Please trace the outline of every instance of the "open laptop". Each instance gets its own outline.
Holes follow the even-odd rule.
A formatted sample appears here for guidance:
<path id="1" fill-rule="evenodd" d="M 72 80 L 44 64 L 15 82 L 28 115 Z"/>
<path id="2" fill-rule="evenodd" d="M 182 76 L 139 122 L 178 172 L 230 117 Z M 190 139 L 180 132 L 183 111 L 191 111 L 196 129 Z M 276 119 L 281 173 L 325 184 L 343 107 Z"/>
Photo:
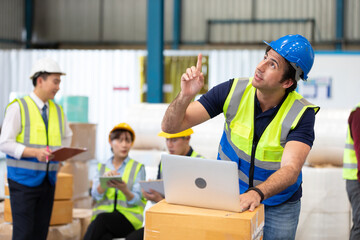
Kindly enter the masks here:
<path id="1" fill-rule="evenodd" d="M 237 212 L 241 212 L 239 196 L 239 188 L 237 164 L 235 162 L 227 161 L 214 160 L 167 154 L 163 154 L 161 158 L 162 164 L 162 169 L 164 184 L 165 198 L 168 203 L 178 204 L 215 209 L 232 211 Z"/>

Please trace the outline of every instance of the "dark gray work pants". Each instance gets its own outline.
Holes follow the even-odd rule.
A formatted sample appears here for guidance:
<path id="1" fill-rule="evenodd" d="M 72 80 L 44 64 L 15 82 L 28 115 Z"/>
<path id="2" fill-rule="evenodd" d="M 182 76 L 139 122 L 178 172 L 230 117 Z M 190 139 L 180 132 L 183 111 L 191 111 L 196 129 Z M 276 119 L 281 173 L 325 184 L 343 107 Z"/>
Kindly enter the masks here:
<path id="1" fill-rule="evenodd" d="M 350 240 L 359 240 L 360 238 L 360 183 L 356 180 L 346 180 L 346 188 L 348 196 L 349 199 L 351 204 L 352 210 L 352 215 L 353 225 L 351 229 L 350 236 Z"/>

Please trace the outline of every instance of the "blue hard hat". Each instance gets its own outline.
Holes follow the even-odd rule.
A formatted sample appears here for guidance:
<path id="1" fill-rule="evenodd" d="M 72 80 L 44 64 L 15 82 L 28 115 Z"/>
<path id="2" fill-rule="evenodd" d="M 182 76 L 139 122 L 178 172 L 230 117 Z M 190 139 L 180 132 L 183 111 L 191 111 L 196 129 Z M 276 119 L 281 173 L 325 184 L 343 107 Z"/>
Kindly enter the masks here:
<path id="1" fill-rule="evenodd" d="M 291 63 L 291 65 L 295 68 L 296 72 L 297 80 L 300 78 L 306 80 L 311 69 L 314 61 L 314 52 L 312 47 L 309 41 L 304 37 L 300 35 L 287 35 L 269 43 L 265 41 L 264 42 L 283 57 Z"/>

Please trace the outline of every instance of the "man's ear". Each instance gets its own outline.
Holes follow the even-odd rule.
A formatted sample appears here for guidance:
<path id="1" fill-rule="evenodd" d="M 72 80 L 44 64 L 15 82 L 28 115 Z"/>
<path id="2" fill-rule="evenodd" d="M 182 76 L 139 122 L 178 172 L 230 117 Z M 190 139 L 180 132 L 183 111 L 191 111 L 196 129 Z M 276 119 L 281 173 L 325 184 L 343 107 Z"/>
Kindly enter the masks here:
<path id="1" fill-rule="evenodd" d="M 282 83 L 283 88 L 285 89 L 289 88 L 294 84 L 294 80 L 291 78 L 288 79 L 283 82 Z"/>
<path id="2" fill-rule="evenodd" d="M 37 86 L 41 85 L 44 80 L 43 77 L 39 76 L 36 81 L 37 81 Z"/>

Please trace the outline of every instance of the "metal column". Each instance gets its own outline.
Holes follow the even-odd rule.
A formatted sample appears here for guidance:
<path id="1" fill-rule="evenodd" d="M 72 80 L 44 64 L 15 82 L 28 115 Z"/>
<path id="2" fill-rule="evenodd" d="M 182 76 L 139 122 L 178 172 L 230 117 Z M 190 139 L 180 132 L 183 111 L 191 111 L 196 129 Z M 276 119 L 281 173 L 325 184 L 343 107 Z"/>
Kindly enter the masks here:
<path id="1" fill-rule="evenodd" d="M 152 103 L 161 103 L 162 101 L 163 92 L 162 90 L 164 74 L 163 53 L 164 43 L 163 37 L 164 13 L 164 0 L 148 0 L 147 13 L 147 53 L 148 51 L 147 60 L 147 102 Z"/>
<path id="2" fill-rule="evenodd" d="M 32 39 L 33 21 L 33 11 L 34 7 L 33 0 L 25 0 L 25 20 L 26 38 L 26 48 L 32 48 Z"/>
<path id="3" fill-rule="evenodd" d="M 173 42 L 172 49 L 178 49 L 179 47 L 181 35 L 181 5 L 182 0 L 174 0 L 174 4 L 173 13 L 174 14 L 173 19 Z"/>
<path id="4" fill-rule="evenodd" d="M 337 0 L 336 5 L 336 41 L 335 46 L 336 50 L 342 50 L 342 46 L 344 38 L 344 0 Z"/>

